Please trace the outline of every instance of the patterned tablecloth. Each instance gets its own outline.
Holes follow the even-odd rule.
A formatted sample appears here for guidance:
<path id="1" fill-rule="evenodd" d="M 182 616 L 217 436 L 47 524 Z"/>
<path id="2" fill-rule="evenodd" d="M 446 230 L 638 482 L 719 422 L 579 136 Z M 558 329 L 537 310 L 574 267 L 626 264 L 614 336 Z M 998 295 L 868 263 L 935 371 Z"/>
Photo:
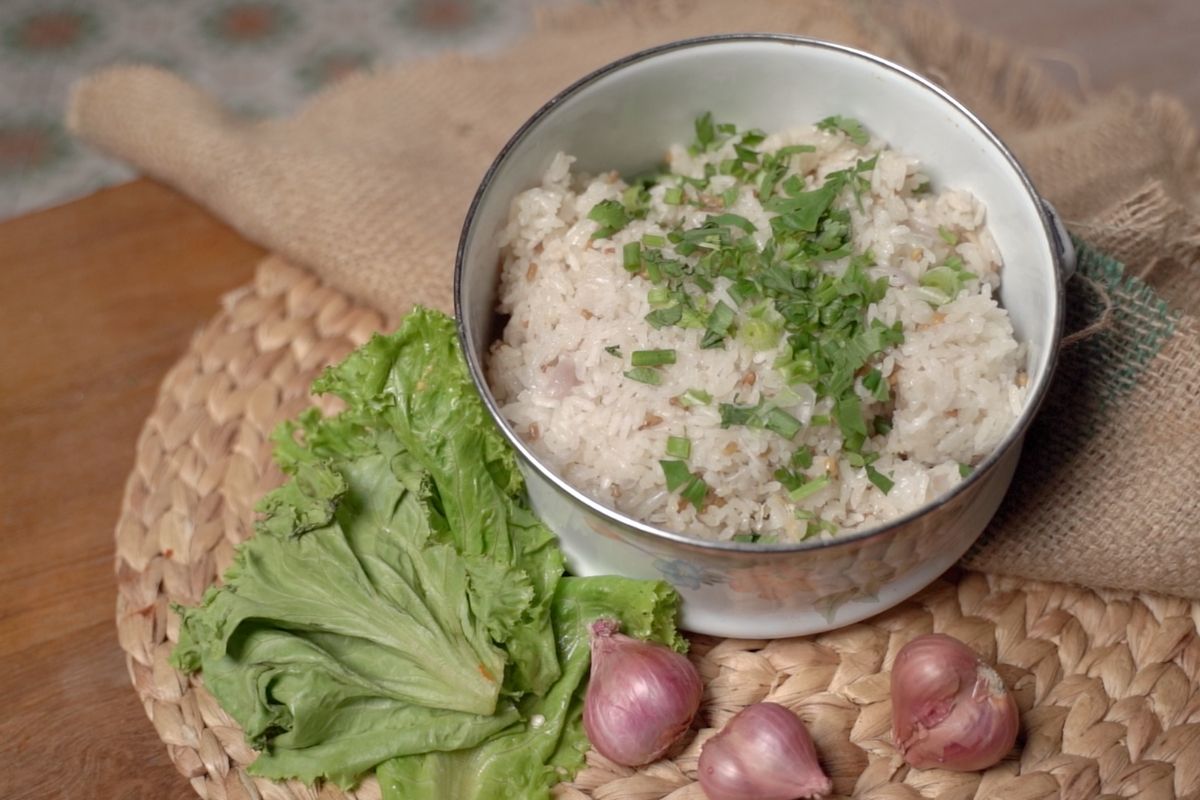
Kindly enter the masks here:
<path id="1" fill-rule="evenodd" d="M 181 73 L 218 96 L 229 108 L 250 118 L 289 112 L 307 95 L 354 69 L 425 56 L 447 47 L 478 54 L 505 47 L 531 26 L 536 6 L 561 4 L 561 0 L 138 0 L 2 0 L 0 14 L 0 219 L 64 202 L 101 187 L 129 179 L 134 173 L 126 166 L 88 150 L 65 133 L 62 116 L 70 86 L 77 77 L 110 64 L 145 62 L 161 65 Z"/>

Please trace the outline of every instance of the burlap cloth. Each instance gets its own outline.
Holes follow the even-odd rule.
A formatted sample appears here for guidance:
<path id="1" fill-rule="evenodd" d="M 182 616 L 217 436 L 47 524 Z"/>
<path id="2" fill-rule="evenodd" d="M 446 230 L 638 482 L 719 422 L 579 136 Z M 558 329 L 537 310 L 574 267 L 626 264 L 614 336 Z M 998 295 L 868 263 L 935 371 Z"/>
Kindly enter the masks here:
<path id="1" fill-rule="evenodd" d="M 248 535 L 253 500 L 279 479 L 269 464 L 269 428 L 310 402 L 305 389 L 317 370 L 418 301 L 448 310 L 454 246 L 470 196 L 491 159 L 514 129 L 547 98 L 590 69 L 638 48 L 686 36 L 735 31 L 790 31 L 860 46 L 930 75 L 983 117 L 1010 145 L 1084 246 L 1078 275 L 1068 284 L 1069 336 L 1051 395 L 1032 431 L 1011 494 L 964 566 L 989 573 L 1200 598 L 1200 473 L 1193 464 L 1200 445 L 1200 225 L 1200 162 L 1196 134 L 1185 111 L 1171 99 L 1125 92 L 1091 96 L 1062 89 L 1009 46 L 965 31 L 944 15 L 893 3 L 664 1 L 576 8 L 546 16 L 521 46 L 482 61 L 450 56 L 353 77 L 322 93 L 293 118 L 250 124 L 229 116 L 199 90 L 156 68 L 116 68 L 98 74 L 78 86 L 67 116 L 78 136 L 192 195 L 248 235 L 319 278 L 274 257 L 261 266 L 254 286 L 235 292 L 169 376 L 141 438 L 117 533 L 119 631 L 140 696 L 179 768 L 203 796 L 317 796 L 305 787 L 253 781 L 239 768 L 252 758 L 236 728 L 194 679 L 190 683 L 165 664 L 176 623 L 166 601 L 193 602 L 229 561 L 234 545 Z M 766 696 L 790 702 L 812 725 L 839 792 L 874 797 L 1200 796 L 1200 604 L 963 573 L 866 625 L 791 643 L 696 640 L 694 654 L 710 682 L 705 714 L 714 727 L 741 705 Z M 886 741 L 886 667 L 901 641 L 927 628 L 956 632 L 999 661 L 1021 698 L 1026 741 L 1021 758 L 980 776 L 906 771 Z M 694 797 L 695 743 L 677 758 L 635 774 L 597 759 L 564 794 L 583 792 L 599 797 Z M 370 781 L 357 794 L 376 796 Z"/>

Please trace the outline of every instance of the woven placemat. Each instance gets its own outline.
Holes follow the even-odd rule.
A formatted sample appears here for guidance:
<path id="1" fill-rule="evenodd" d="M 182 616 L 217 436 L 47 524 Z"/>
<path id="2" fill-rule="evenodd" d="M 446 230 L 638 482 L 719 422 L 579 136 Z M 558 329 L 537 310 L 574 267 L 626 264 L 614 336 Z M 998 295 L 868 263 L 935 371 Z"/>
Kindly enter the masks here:
<path id="1" fill-rule="evenodd" d="M 559 798 L 704 799 L 695 778 L 700 744 L 746 704 L 768 699 L 795 709 L 807 722 L 838 795 L 868 798 L 1200 798 L 1200 603 L 1155 596 L 1098 592 L 955 571 L 907 603 L 864 623 L 823 635 L 766 642 L 693 637 L 692 656 L 707 684 L 699 735 L 673 758 L 636 771 L 618 767 L 593 752 L 574 782 L 554 790 Z M 269 435 L 277 423 L 311 404 L 308 385 L 320 370 L 391 322 L 275 256 L 260 264 L 254 283 L 225 297 L 222 311 L 194 338 L 185 356 L 168 374 L 140 437 L 116 532 L 117 624 L 133 684 L 177 768 L 203 798 L 379 798 L 378 784 L 368 778 L 353 793 L 253 778 L 243 769 L 255 756 L 235 723 L 204 688 L 202 675 L 184 677 L 167 663 L 179 626 L 169 603 L 194 604 L 231 562 L 235 545 L 251 534 L 255 500 L 283 479 L 272 463 Z M 1023 718 L 1020 753 L 983 774 L 909 770 L 890 743 L 889 665 L 902 643 L 930 630 L 953 634 L 993 661 L 1017 697 Z"/>

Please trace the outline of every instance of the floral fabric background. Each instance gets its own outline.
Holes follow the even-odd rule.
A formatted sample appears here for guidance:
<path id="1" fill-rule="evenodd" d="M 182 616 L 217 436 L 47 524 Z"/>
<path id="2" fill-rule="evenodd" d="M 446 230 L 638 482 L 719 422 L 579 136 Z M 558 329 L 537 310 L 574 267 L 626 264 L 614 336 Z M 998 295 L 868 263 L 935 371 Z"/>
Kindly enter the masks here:
<path id="1" fill-rule="evenodd" d="M 563 4 L 565 0 L 201 0 L 2 0 L 0 12 L 0 219 L 65 202 L 101 187 L 131 179 L 133 171 L 74 142 L 64 130 L 63 109 L 73 80 L 108 64 L 153 63 L 178 72 L 216 95 L 230 108 L 249 117 L 272 116 L 290 111 L 308 94 L 356 69 L 427 56 L 446 48 L 478 54 L 502 48 L 531 28 L 536 7 Z"/>

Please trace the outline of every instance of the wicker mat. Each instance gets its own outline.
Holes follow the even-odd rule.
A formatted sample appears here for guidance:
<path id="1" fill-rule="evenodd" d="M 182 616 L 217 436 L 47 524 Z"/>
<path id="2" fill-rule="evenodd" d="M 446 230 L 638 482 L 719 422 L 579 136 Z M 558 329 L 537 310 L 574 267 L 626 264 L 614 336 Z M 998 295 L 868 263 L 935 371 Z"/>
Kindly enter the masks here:
<path id="1" fill-rule="evenodd" d="M 795 709 L 808 724 L 838 795 L 868 798 L 1200 798 L 1200 602 L 1103 592 L 956 571 L 902 606 L 861 624 L 818 636 L 766 642 L 693 637 L 692 655 L 707 685 L 699 733 L 675 757 L 636 771 L 618 767 L 593 753 L 573 784 L 557 787 L 559 798 L 704 798 L 694 779 L 700 744 L 738 710 L 766 698 Z M 197 335 L 183 359 L 167 375 L 154 411 L 142 430 L 117 529 L 118 630 L 135 688 L 177 768 L 204 798 L 378 798 L 380 791 L 372 778 L 350 793 L 252 778 L 242 768 L 255 758 L 236 724 L 203 688 L 202 676 L 184 677 L 167 664 L 179 624 L 168 603 L 194 604 L 231 562 L 235 545 L 251 533 L 255 500 L 283 479 L 271 463 L 269 435 L 277 423 L 311 404 L 307 386 L 318 372 L 390 322 L 279 258 L 269 258 L 259 266 L 254 284 L 226 296 L 222 311 Z M 994 661 L 1019 700 L 1024 725 L 1019 755 L 982 774 L 908 770 L 890 743 L 889 664 L 906 640 L 928 631 L 949 632 Z"/>

